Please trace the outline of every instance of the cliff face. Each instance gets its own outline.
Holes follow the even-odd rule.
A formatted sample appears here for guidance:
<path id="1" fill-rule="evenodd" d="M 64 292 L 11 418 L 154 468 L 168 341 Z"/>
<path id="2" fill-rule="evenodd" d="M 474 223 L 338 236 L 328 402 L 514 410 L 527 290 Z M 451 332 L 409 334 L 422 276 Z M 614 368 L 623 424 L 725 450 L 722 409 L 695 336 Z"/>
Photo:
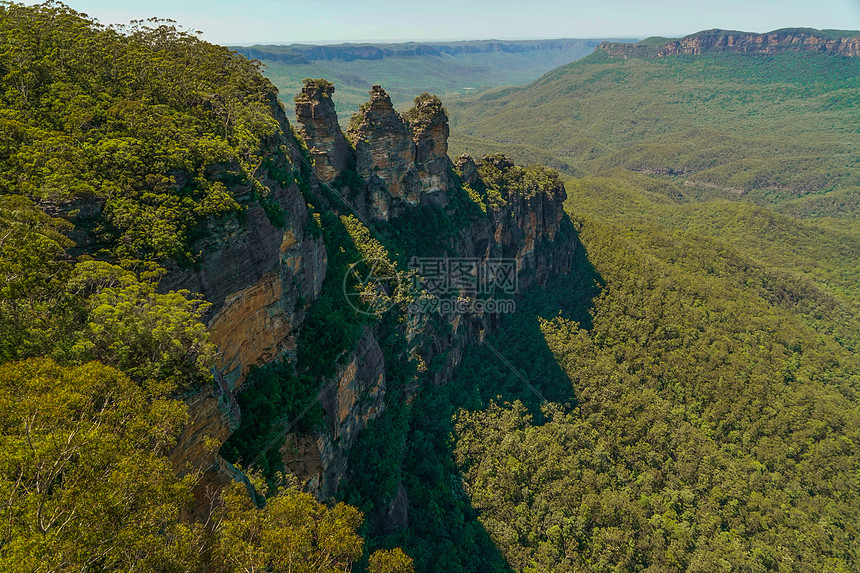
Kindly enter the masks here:
<path id="1" fill-rule="evenodd" d="M 860 55 L 860 36 L 832 36 L 815 30 L 785 29 L 762 34 L 716 30 L 697 33 L 659 46 L 640 44 L 629 44 L 605 42 L 597 48 L 614 57 L 662 57 L 676 55 L 697 55 L 710 52 L 731 52 L 773 54 L 787 51 L 825 53 L 854 57 Z"/>
<path id="2" fill-rule="evenodd" d="M 290 433 L 279 452 L 285 468 L 306 483 L 306 487 L 322 498 L 329 498 L 334 494 L 341 477 L 347 472 L 347 457 L 350 447 L 363 429 L 373 420 L 384 412 L 386 385 L 383 353 L 371 330 L 365 328 L 358 342 L 332 380 L 328 381 L 320 397 L 325 415 L 324 427 L 311 434 Z"/>
<path id="3" fill-rule="evenodd" d="M 322 181 L 328 182 L 336 177 L 350 166 L 350 147 L 337 122 L 337 117 L 332 99 L 335 86 L 322 80 L 306 82 L 302 90 L 295 98 L 297 119 L 303 130 L 304 139 L 313 143 L 309 150 L 315 164 L 317 175 Z"/>
<path id="4" fill-rule="evenodd" d="M 560 182 L 518 185 L 518 190 L 496 189 L 503 202 L 487 206 L 484 213 L 473 205 L 471 219 L 460 217 L 465 194 L 458 181 L 481 188 L 498 186 L 480 177 L 489 168 L 498 180 L 522 175 L 521 170 L 502 156 L 487 157 L 476 164 L 468 155 L 460 158 L 456 172 L 447 156 L 448 120 L 439 98 L 423 94 L 403 117 L 395 111 L 383 89 L 375 87 L 349 133 L 356 149 L 350 147 L 339 128 L 330 84 L 310 81 L 296 99 L 297 117 L 315 165 L 306 188 L 321 191 L 330 183 L 348 208 L 343 214 L 358 213 L 364 221 L 390 221 L 420 208 L 435 209 L 459 225 L 448 231 L 451 256 L 488 263 L 492 260 L 513 260 L 523 288 L 546 280 L 551 274 L 569 272 L 576 241 L 562 210 L 566 194 Z M 242 475 L 218 455 L 217 443 L 223 443 L 238 426 L 242 415 L 234 395 L 245 390 L 249 369 L 276 360 L 296 361 L 297 343 L 308 305 L 321 293 L 329 261 L 322 237 L 310 232 L 307 201 L 294 180 L 287 185 L 274 180 L 263 180 L 270 191 L 268 199 L 285 214 L 283 224 L 274 225 L 258 202 L 247 202 L 244 220 L 214 221 L 196 246 L 204 255 L 198 269 L 173 269 L 161 287 L 167 289 L 186 288 L 203 294 L 213 305 L 208 325 L 221 354 L 213 386 L 187 398 L 191 417 L 172 455 L 178 470 L 189 466 L 206 471 L 202 487 L 213 488 Z M 330 497 L 348 471 L 348 453 L 357 436 L 386 409 L 387 366 L 375 326 L 364 326 L 356 344 L 339 359 L 333 376 L 318 382 L 324 422 L 309 432 L 287 432 L 278 454 L 285 467 L 322 498 Z M 498 316 L 484 311 L 448 312 L 435 319 L 419 313 L 403 321 L 403 335 L 410 345 L 405 354 L 437 365 L 426 377 L 430 384 L 446 384 L 470 343 L 478 343 L 497 326 Z M 281 125 L 281 133 L 266 143 L 267 159 L 276 172 L 300 172 L 303 159 L 281 108 L 273 102 L 272 113 Z M 408 500 L 404 491 L 397 495 L 389 521 L 408 520 Z M 338 209 L 320 198 L 322 209 Z"/>
<path id="5" fill-rule="evenodd" d="M 311 301 L 318 295 L 326 272 L 327 256 L 323 240 L 307 233 L 308 209 L 295 180 L 286 185 L 265 175 L 262 181 L 269 189 L 268 201 L 284 215 L 283 224 L 274 225 L 259 202 L 249 201 L 250 189 L 237 186 L 231 190 L 245 206 L 243 220 L 231 218 L 211 222 L 194 248 L 203 254 L 198 268 L 172 268 L 160 285 L 163 290 L 185 289 L 202 294 L 213 305 L 209 315 L 210 334 L 220 353 L 213 386 L 186 398 L 190 419 L 170 457 L 178 470 L 197 469 L 208 473 L 204 484 L 221 483 L 237 475 L 217 453 L 217 443 L 223 443 L 238 426 L 241 415 L 233 394 L 241 390 L 250 368 L 294 352 L 296 335 L 304 319 L 304 308 L 299 301 Z M 270 111 L 280 124 L 280 132 L 265 142 L 263 160 L 269 162 L 272 171 L 290 172 L 299 168 L 301 154 L 290 134 L 289 123 L 279 103 L 272 101 Z"/>

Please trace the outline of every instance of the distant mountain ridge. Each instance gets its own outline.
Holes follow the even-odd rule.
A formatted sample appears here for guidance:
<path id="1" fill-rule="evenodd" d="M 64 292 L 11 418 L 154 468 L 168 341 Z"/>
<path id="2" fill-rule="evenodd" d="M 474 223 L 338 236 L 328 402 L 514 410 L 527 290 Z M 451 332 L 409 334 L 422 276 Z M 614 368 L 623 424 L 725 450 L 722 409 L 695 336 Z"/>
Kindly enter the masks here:
<path id="1" fill-rule="evenodd" d="M 347 43 L 331 45 L 309 45 L 305 44 L 240 46 L 231 48 L 243 55 L 254 59 L 305 64 L 314 61 L 340 60 L 344 61 L 367 60 L 379 60 L 391 57 L 407 57 L 473 54 L 494 52 L 517 53 L 553 49 L 561 50 L 575 48 L 593 49 L 602 44 L 602 39 L 577 39 L 565 38 L 561 39 L 511 41 L 491 40 L 440 42 L 370 43 Z"/>
<path id="2" fill-rule="evenodd" d="M 805 28 L 787 28 L 760 34 L 756 33 L 715 29 L 698 32 L 679 39 L 650 38 L 638 43 L 603 42 L 597 48 L 614 57 L 662 57 L 676 55 L 697 55 L 710 52 L 775 53 L 790 51 L 802 52 L 829 53 L 853 57 L 860 56 L 860 31 L 820 30 Z"/>

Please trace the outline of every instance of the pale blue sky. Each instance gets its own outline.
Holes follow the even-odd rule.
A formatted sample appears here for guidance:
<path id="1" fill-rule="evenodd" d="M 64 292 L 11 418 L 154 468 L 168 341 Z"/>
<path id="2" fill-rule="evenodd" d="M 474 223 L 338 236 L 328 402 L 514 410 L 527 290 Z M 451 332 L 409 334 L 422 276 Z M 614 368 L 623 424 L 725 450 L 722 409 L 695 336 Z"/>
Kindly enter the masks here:
<path id="1" fill-rule="evenodd" d="M 762 32 L 784 27 L 860 29 L 860 0 L 482 0 L 381 0 L 374 2 L 334 0 L 65 0 L 73 9 L 86 13 L 107 24 L 154 16 L 174 19 L 186 27 L 203 31 L 206 40 L 224 44 L 366 41 L 469 39 L 512 39 L 578 37 L 643 37 L 652 35 L 679 36 L 709 28 L 719 28 Z"/>

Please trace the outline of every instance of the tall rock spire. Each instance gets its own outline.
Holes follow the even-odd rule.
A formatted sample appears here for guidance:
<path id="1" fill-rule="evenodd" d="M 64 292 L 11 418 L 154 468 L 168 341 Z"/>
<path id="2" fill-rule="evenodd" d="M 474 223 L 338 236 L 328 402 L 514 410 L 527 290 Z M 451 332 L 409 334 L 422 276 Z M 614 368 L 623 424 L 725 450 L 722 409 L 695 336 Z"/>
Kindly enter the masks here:
<path id="1" fill-rule="evenodd" d="M 415 98 L 414 107 L 403 115 L 409 123 L 412 133 L 412 138 L 416 145 L 416 164 L 421 184 L 421 193 L 447 192 L 450 186 L 448 172 L 450 165 L 450 161 L 447 155 L 449 131 L 448 117 L 440 99 L 434 95 L 424 93 Z"/>
<path id="2" fill-rule="evenodd" d="M 325 182 L 330 181 L 349 168 L 351 151 L 349 144 L 340 128 L 332 96 L 335 87 L 329 82 L 323 79 L 312 80 L 307 78 L 302 89 L 295 99 L 297 120 L 301 124 L 310 153 L 315 162 L 315 166 L 319 179 Z"/>
<path id="3" fill-rule="evenodd" d="M 386 220 L 400 212 L 408 205 L 417 205 L 420 198 L 420 186 L 415 161 L 416 150 L 407 124 L 394 108 L 388 95 L 380 86 L 374 85 L 370 93 L 370 99 L 351 120 L 348 135 L 356 150 L 356 172 L 362 177 L 369 181 L 372 216 Z"/>

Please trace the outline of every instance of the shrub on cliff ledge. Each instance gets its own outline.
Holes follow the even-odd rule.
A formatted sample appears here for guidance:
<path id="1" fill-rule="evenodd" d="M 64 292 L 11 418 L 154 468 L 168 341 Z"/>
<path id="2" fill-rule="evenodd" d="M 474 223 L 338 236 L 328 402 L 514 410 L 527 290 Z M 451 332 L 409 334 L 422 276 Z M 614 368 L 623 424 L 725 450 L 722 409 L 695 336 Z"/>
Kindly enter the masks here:
<path id="1" fill-rule="evenodd" d="M 519 196 L 530 198 L 540 194 L 544 194 L 551 198 L 564 187 L 557 170 L 540 165 L 532 165 L 524 167 L 519 166 L 502 153 L 496 153 L 482 158 L 477 167 L 480 175 L 480 181 L 475 184 L 474 190 L 482 202 L 497 209 L 503 207 L 511 198 Z"/>
<path id="2" fill-rule="evenodd" d="M 447 113 L 442 103 L 441 99 L 437 96 L 424 92 L 415 98 L 413 107 L 403 114 L 404 119 L 414 128 L 424 128 L 441 115 L 447 120 Z"/>

